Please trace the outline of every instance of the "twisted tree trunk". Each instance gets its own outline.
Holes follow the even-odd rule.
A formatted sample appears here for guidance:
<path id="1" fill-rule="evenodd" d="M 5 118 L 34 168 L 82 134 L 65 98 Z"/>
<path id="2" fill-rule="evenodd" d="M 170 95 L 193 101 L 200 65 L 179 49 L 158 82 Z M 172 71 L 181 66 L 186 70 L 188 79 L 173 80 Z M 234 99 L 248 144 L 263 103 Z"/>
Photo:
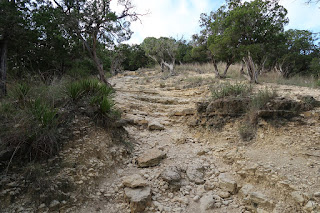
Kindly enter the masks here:
<path id="1" fill-rule="evenodd" d="M 247 72 L 244 76 L 252 83 L 258 83 L 257 76 L 258 78 L 258 70 L 256 69 L 251 56 L 250 57 L 250 53 L 248 53 L 248 56 L 244 57 L 243 60 L 244 61 L 247 68 Z"/>

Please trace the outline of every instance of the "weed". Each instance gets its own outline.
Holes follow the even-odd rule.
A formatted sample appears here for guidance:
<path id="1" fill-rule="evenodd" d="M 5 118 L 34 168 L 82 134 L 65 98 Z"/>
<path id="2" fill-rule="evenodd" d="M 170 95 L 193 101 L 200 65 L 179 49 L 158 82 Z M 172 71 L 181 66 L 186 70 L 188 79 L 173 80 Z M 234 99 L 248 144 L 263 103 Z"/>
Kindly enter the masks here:
<path id="1" fill-rule="evenodd" d="M 244 97 L 249 95 L 252 91 L 252 87 L 250 85 L 242 83 L 231 84 L 229 83 L 224 83 L 226 84 L 222 84 L 217 87 L 216 87 L 211 90 L 212 94 L 212 97 L 214 100 L 231 96 L 236 97 L 241 96 L 239 97 Z"/>
<path id="2" fill-rule="evenodd" d="M 256 133 L 256 127 L 252 125 L 248 124 L 243 124 L 239 126 L 238 131 L 239 134 L 241 139 L 244 141 L 249 141 L 253 139 L 255 137 Z"/>

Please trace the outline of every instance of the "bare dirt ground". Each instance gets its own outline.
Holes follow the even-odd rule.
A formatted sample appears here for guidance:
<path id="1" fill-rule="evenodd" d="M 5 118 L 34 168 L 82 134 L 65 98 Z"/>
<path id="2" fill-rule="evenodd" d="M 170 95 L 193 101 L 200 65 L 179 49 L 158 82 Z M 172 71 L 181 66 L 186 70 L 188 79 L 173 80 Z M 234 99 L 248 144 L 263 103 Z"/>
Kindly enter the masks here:
<path id="1" fill-rule="evenodd" d="M 116 169 L 112 174 L 108 173 L 103 177 L 94 194 L 88 202 L 82 204 L 76 212 L 103 212 L 112 213 L 134 211 L 124 198 L 123 178 L 135 174 L 140 174 L 142 178 L 146 180 L 151 189 L 151 200 L 146 206 L 145 212 L 223 212 L 227 213 L 250 212 L 288 212 L 319 212 L 320 190 L 320 107 L 301 114 L 299 121 L 294 120 L 287 122 L 283 125 L 272 125 L 266 122 L 260 121 L 256 138 L 249 142 L 242 142 L 238 134 L 237 121 L 229 122 L 220 130 L 188 125 L 196 115 L 196 103 L 201 101 L 208 100 L 210 93 L 207 85 L 188 88 L 184 77 L 179 76 L 171 77 L 165 80 L 161 79 L 162 73 L 152 70 L 147 72 L 127 72 L 111 79 L 116 89 L 116 104 L 123 112 L 123 117 L 132 120 L 135 125 L 129 125 L 125 128 L 134 139 L 134 149 L 132 158 L 125 164 Z M 310 95 L 320 101 L 320 91 L 315 89 L 281 85 L 263 84 L 255 87 L 260 88 L 267 86 L 276 89 L 279 94 L 295 99 L 302 95 Z M 153 148 L 159 149 L 166 154 L 166 158 L 161 161 L 159 165 L 143 168 L 137 167 L 137 158 Z M 163 171 L 175 167 L 181 171 L 179 178 L 180 188 L 174 189 L 163 177 Z M 160 124 L 165 129 L 149 131 L 148 126 L 152 123 Z M 214 77 L 209 74 L 191 74 L 205 77 Z M 192 175 L 197 176 L 201 181 L 192 181 Z"/>

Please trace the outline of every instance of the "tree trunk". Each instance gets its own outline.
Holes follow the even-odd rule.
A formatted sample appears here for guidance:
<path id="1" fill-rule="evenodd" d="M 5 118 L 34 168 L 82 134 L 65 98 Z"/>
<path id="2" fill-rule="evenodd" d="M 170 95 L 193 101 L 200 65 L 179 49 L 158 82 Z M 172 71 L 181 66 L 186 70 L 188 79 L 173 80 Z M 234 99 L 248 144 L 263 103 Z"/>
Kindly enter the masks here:
<path id="1" fill-rule="evenodd" d="M 171 63 L 170 64 L 165 62 L 166 61 L 163 61 L 163 65 L 164 65 L 169 69 L 170 73 L 171 76 L 175 75 L 174 69 L 175 65 L 175 62 L 174 61 Z"/>
<path id="2" fill-rule="evenodd" d="M 245 76 L 251 83 L 258 83 L 257 78 L 258 73 L 257 69 L 256 69 L 252 59 L 250 55 L 250 54 L 249 52 L 248 57 L 247 55 L 244 59 L 247 69 L 247 72 Z"/>
<path id="3" fill-rule="evenodd" d="M 7 41 L 5 40 L 1 40 L 0 43 L 0 98 L 1 98 L 7 95 L 6 82 L 7 64 Z"/>
<path id="4" fill-rule="evenodd" d="M 103 65 L 98 57 L 96 53 L 96 37 L 93 37 L 93 48 L 91 49 L 86 40 L 82 37 L 81 37 L 84 44 L 86 48 L 89 53 L 89 54 L 93 60 L 98 70 L 100 81 L 101 81 L 107 85 L 108 87 L 112 87 L 112 86 L 107 80 L 105 77 L 103 66 Z"/>
<path id="5" fill-rule="evenodd" d="M 214 59 L 212 62 L 214 67 L 215 77 L 217 78 L 221 78 L 221 76 L 220 76 L 216 61 Z"/>
<path id="6" fill-rule="evenodd" d="M 241 63 L 241 67 L 240 72 L 241 75 L 245 75 L 244 68 L 244 63 L 245 65 L 244 59 Z"/>
<path id="7" fill-rule="evenodd" d="M 226 78 L 226 75 L 229 68 L 231 64 L 230 62 L 227 62 L 223 75 L 220 77 L 225 78 Z"/>

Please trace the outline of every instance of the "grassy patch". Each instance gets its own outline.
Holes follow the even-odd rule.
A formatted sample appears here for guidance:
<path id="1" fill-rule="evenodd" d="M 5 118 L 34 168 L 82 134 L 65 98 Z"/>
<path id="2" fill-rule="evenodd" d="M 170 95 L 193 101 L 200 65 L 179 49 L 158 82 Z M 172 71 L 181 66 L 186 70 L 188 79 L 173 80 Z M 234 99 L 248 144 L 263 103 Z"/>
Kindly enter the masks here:
<path id="1" fill-rule="evenodd" d="M 218 99 L 232 96 L 233 97 L 244 97 L 250 95 L 252 91 L 252 87 L 250 85 L 242 83 L 230 84 L 232 83 L 225 83 L 211 89 L 212 94 L 212 98 L 215 100 Z"/>
<path id="2" fill-rule="evenodd" d="M 66 139 L 66 136 L 70 134 L 72 126 L 68 122 L 81 110 L 85 112 L 95 121 L 100 121 L 116 119 L 119 117 L 119 113 L 115 110 L 111 95 L 114 90 L 101 83 L 97 80 L 91 78 L 75 81 L 63 79 L 59 81 L 53 81 L 51 85 L 18 83 L 11 88 L 10 96 L 0 101 L 0 147 L 3 151 L 8 149 L 12 159 L 16 159 L 31 161 L 45 159 L 57 154 Z"/>
<path id="3" fill-rule="evenodd" d="M 266 88 L 263 90 L 259 90 L 252 98 L 250 105 L 250 110 L 259 110 L 263 108 L 267 103 L 273 99 L 278 96 L 275 90 L 270 89 Z"/>

